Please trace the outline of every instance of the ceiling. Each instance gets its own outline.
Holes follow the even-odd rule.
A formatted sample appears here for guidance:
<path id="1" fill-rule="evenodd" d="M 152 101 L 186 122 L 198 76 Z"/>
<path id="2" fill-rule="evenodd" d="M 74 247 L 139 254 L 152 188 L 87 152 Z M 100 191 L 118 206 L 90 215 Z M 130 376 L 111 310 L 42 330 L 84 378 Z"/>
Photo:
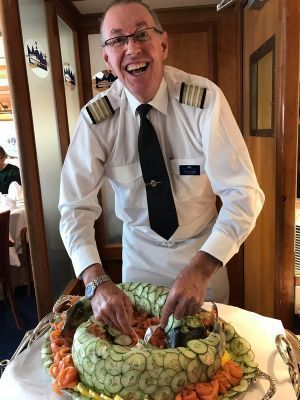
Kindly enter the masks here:
<path id="1" fill-rule="evenodd" d="M 221 0 L 146 0 L 146 3 L 150 6 L 155 9 L 164 8 L 170 8 L 190 6 L 216 5 Z M 72 2 L 81 14 L 87 14 L 100 13 L 104 12 L 107 7 L 111 2 L 111 0 L 73 0 Z"/>

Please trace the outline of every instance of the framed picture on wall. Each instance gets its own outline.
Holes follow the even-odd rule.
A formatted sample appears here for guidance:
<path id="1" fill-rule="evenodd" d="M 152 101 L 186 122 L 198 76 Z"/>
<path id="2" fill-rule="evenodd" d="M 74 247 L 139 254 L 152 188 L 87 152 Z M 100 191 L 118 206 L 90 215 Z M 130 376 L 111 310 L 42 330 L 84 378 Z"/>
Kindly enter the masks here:
<path id="1" fill-rule="evenodd" d="M 274 121 L 275 99 L 275 36 L 273 36 L 260 46 L 250 57 L 250 134 L 254 136 L 274 136 Z"/>

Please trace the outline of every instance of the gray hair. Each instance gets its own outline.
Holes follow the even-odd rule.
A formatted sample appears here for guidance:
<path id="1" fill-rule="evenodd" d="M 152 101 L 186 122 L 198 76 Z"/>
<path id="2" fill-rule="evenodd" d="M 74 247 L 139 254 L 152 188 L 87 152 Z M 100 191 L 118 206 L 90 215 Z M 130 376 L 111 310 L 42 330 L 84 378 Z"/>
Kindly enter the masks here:
<path id="1" fill-rule="evenodd" d="M 105 17 L 107 13 L 112 7 L 120 5 L 132 4 L 133 3 L 142 5 L 149 13 L 152 17 L 154 21 L 155 25 L 156 28 L 162 31 L 163 31 L 163 29 L 159 20 L 157 13 L 148 5 L 141 0 L 113 0 L 107 8 L 103 14 L 100 21 L 100 30 L 101 40 L 102 44 L 104 42 L 102 38 L 103 36 L 103 25 Z"/>

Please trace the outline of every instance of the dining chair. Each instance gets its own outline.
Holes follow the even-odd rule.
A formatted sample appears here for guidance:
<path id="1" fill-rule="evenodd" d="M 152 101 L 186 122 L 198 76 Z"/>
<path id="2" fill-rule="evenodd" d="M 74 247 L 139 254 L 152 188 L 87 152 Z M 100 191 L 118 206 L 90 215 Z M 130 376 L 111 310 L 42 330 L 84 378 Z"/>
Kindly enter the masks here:
<path id="1" fill-rule="evenodd" d="M 0 283 L 2 284 L 4 296 L 4 299 L 8 299 L 13 315 L 18 330 L 21 329 L 20 325 L 20 321 L 16 307 L 13 285 L 10 270 L 9 251 L 9 247 L 13 247 L 14 243 L 9 240 L 9 228 L 10 210 L 6 211 L 0 213 Z"/>
<path id="2" fill-rule="evenodd" d="M 21 259 L 24 266 L 25 270 L 27 285 L 27 295 L 29 296 L 31 292 L 32 272 L 32 268 L 30 250 L 29 243 L 27 237 L 27 227 L 23 227 L 20 232 L 22 255 Z"/>

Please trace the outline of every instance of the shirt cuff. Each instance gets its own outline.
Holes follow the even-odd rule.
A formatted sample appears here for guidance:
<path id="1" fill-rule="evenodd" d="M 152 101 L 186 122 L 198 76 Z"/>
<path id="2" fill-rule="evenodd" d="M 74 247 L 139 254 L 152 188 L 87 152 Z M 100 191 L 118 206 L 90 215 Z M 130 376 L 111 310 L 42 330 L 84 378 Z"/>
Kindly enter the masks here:
<path id="1" fill-rule="evenodd" d="M 84 270 L 91 265 L 97 263 L 101 264 L 101 260 L 98 251 L 96 247 L 92 245 L 83 245 L 75 251 L 73 252 L 71 257 L 74 269 L 75 274 L 78 279 L 81 279 L 81 275 Z"/>
<path id="2" fill-rule="evenodd" d="M 238 244 L 231 238 L 222 232 L 218 231 L 213 231 L 200 249 L 200 250 L 205 252 L 213 256 L 219 260 L 225 265 L 239 250 Z"/>

